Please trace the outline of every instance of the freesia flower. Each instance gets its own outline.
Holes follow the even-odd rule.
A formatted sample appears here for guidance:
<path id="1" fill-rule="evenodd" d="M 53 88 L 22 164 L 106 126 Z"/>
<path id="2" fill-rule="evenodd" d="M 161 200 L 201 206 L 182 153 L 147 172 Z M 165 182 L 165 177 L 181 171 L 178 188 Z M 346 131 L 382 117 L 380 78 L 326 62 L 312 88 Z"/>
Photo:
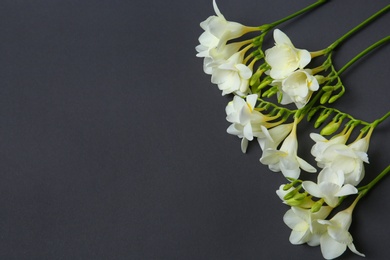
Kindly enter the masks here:
<path id="1" fill-rule="evenodd" d="M 357 193 L 359 191 L 355 187 L 350 184 L 344 184 L 344 175 L 342 171 L 334 171 L 330 168 L 325 168 L 318 174 L 318 184 L 311 181 L 304 181 L 302 184 L 303 188 L 310 194 L 318 198 L 323 198 L 324 200 L 329 206 L 334 207 L 339 203 L 339 197 Z"/>
<path id="2" fill-rule="evenodd" d="M 357 141 L 349 145 L 344 144 L 340 143 L 336 143 L 329 145 L 324 149 L 323 149 L 322 153 L 317 155 L 315 159 L 318 163 L 319 167 L 328 167 L 335 171 L 341 171 L 345 174 L 345 179 L 344 183 L 351 184 L 355 186 L 358 185 L 365 175 L 365 171 L 364 166 L 362 162 L 369 163 L 367 154 L 368 144 L 368 140 L 365 138 L 359 140 L 362 141 Z"/>
<path id="3" fill-rule="evenodd" d="M 227 60 L 221 64 L 213 68 L 211 82 L 218 85 L 218 89 L 222 90 L 222 95 L 231 94 L 229 93 L 238 92 L 241 94 L 247 94 L 249 90 L 249 80 L 252 75 L 252 70 L 241 62 L 243 62 L 243 54 L 239 52 L 234 54 Z"/>
<path id="4" fill-rule="evenodd" d="M 284 79 L 282 80 L 275 80 L 272 85 L 278 85 L 280 89 L 282 97 L 281 104 L 286 104 L 295 103 L 297 108 L 301 108 L 306 105 L 310 98 L 313 92 L 318 90 L 319 84 L 316 78 L 312 75 L 310 70 L 298 70 L 293 72 Z"/>
<path id="5" fill-rule="evenodd" d="M 316 220 L 321 224 L 326 225 L 326 232 L 321 236 L 320 241 L 320 245 L 322 254 L 325 259 L 333 259 L 341 255 L 345 251 L 347 247 L 353 252 L 358 255 L 364 257 L 364 254 L 357 251 L 353 243 L 353 238 L 348 230 L 352 222 L 352 214 L 353 208 L 355 204 L 343 211 L 338 212 L 332 219 L 328 220 Z"/>
<path id="6" fill-rule="evenodd" d="M 211 53 L 212 50 L 216 48 L 220 49 L 224 49 L 224 46 L 228 40 L 234 39 L 239 37 L 246 33 L 251 31 L 258 30 L 258 28 L 245 26 L 239 23 L 235 22 L 227 21 L 220 11 L 217 5 L 215 0 L 213 0 L 213 5 L 216 16 L 214 15 L 209 17 L 204 21 L 199 24 L 204 31 L 199 38 L 200 45 L 196 46 L 196 50 L 198 53 L 196 56 L 205 58 L 204 65 L 205 63 L 204 69 L 207 74 L 211 74 L 211 69 L 205 66 L 213 61 L 213 56 Z M 230 51 L 226 51 L 231 54 L 224 58 L 228 58 L 232 54 Z"/>
<path id="7" fill-rule="evenodd" d="M 284 214 L 283 220 L 288 227 L 292 229 L 289 240 L 292 244 L 297 245 L 306 243 L 312 246 L 319 246 L 320 242 L 321 235 L 326 232 L 326 228 L 317 221 L 322 220 L 326 218 L 329 214 L 331 212 L 331 208 L 327 206 L 323 206 L 318 212 L 313 213 L 308 209 L 304 209 L 297 207 L 293 207 Z"/>
<path id="8" fill-rule="evenodd" d="M 325 149 L 334 144 L 345 144 L 347 141 L 350 135 L 350 131 L 349 131 L 345 134 L 337 135 L 333 136 L 330 140 L 327 139 L 321 135 L 316 133 L 311 133 L 310 136 L 311 139 L 316 142 L 313 146 L 311 150 L 311 153 L 314 157 L 321 158 L 322 155 Z M 318 162 L 318 166 L 322 168 L 325 166 Z M 321 162 L 321 159 L 317 160 Z"/>
<path id="9" fill-rule="evenodd" d="M 291 131 L 293 126 L 293 122 L 289 124 L 281 124 L 277 126 L 270 129 L 265 128 L 267 127 L 261 126 L 262 128 L 263 136 L 259 136 L 257 139 L 260 146 L 263 151 L 267 150 L 268 149 L 277 149 L 277 148 L 280 144 L 287 136 Z"/>
<path id="10" fill-rule="evenodd" d="M 289 76 L 293 72 L 298 69 L 302 69 L 311 61 L 311 57 L 310 53 L 306 50 L 300 49 L 295 48 L 288 36 L 278 29 L 274 29 L 274 34 L 275 46 L 265 51 L 265 59 L 267 63 L 271 66 L 270 75 L 273 79 L 283 79 Z"/>
<path id="11" fill-rule="evenodd" d="M 284 176 L 291 178 L 298 179 L 300 172 L 300 168 L 308 172 L 316 172 L 315 168 L 301 158 L 297 156 L 298 143 L 296 135 L 296 123 L 294 122 L 292 131 L 283 142 L 279 150 L 270 148 L 265 150 L 263 154 L 262 158 L 260 158 L 260 162 L 269 166 L 269 169 L 275 172 L 281 171 Z"/>
<path id="12" fill-rule="evenodd" d="M 242 139 L 241 147 L 243 152 L 245 153 L 248 144 L 248 140 L 252 141 L 254 137 L 260 136 L 262 132 L 261 125 L 265 123 L 268 118 L 260 112 L 255 110 L 255 106 L 257 101 L 258 96 L 257 94 L 247 95 L 246 100 L 238 96 L 234 96 L 233 101 L 229 102 L 226 108 L 226 112 L 227 116 L 226 118 L 228 122 L 233 123 L 228 127 L 227 131 L 229 134 L 236 135 Z"/>
<path id="13" fill-rule="evenodd" d="M 244 44 L 241 42 L 236 42 L 217 47 L 215 47 L 207 50 L 207 54 L 204 58 L 203 68 L 205 73 L 211 75 L 213 71 L 213 68 L 216 67 L 221 64 L 226 63 L 227 59 L 239 51 L 239 50 Z"/>

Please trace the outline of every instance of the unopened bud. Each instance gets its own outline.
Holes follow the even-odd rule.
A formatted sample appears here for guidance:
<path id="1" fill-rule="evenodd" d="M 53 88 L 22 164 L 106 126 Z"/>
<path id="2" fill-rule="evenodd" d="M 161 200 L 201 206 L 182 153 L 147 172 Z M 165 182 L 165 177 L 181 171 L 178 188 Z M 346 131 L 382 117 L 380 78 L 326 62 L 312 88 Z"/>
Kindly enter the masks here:
<path id="1" fill-rule="evenodd" d="M 337 122 L 333 121 L 331 122 L 322 129 L 320 133 L 322 135 L 330 135 L 337 131 L 341 124 L 342 120 L 338 120 Z"/>
<path id="2" fill-rule="evenodd" d="M 323 200 L 318 200 L 320 201 L 315 202 L 311 208 L 311 212 L 313 213 L 318 212 L 321 208 L 323 204 Z"/>
<path id="3" fill-rule="evenodd" d="M 298 189 L 295 189 L 291 191 L 284 196 L 283 199 L 287 201 L 288 200 L 292 199 L 298 192 Z"/>
<path id="4" fill-rule="evenodd" d="M 263 70 L 257 70 L 252 76 L 250 79 L 249 85 L 252 86 L 256 86 L 254 85 L 258 86 L 260 83 L 259 79 L 263 72 Z"/>
<path id="5" fill-rule="evenodd" d="M 331 113 L 327 112 L 325 113 L 320 115 L 318 119 L 316 121 L 314 127 L 317 128 L 328 118 Z"/>
<path id="6" fill-rule="evenodd" d="M 323 89 L 322 90 L 326 92 L 333 91 L 334 87 L 332 86 L 325 86 L 321 88 Z"/>
<path id="7" fill-rule="evenodd" d="M 321 96 L 320 101 L 321 104 L 324 104 L 328 101 L 332 94 L 332 91 L 328 91 L 326 92 Z"/>

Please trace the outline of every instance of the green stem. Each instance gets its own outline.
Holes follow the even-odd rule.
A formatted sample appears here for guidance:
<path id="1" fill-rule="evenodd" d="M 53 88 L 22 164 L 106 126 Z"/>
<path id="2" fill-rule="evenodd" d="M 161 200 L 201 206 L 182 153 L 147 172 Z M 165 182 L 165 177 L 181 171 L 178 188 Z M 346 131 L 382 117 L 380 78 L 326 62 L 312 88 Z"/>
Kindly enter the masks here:
<path id="1" fill-rule="evenodd" d="M 390 111 L 388 112 L 382 117 L 376 120 L 372 123 L 372 127 L 374 128 L 385 120 L 390 116 Z"/>
<path id="2" fill-rule="evenodd" d="M 262 27 L 263 27 L 265 31 L 267 31 L 275 27 L 280 24 L 289 20 L 306 12 L 328 1 L 329 0 L 318 0 L 317 2 L 306 7 L 286 17 L 272 23 L 261 26 Z"/>
<path id="3" fill-rule="evenodd" d="M 390 10 L 390 4 L 388 5 L 376 13 L 374 14 L 364 21 L 357 26 L 352 29 L 341 37 L 326 48 L 326 52 L 329 53 L 334 49 L 341 43 L 352 35 L 371 22 L 377 18 L 381 15 Z"/>
<path id="4" fill-rule="evenodd" d="M 365 196 L 367 192 L 373 188 L 376 184 L 390 172 L 390 165 L 388 165 L 378 176 L 367 185 L 359 189 L 359 197 L 361 197 Z"/>
<path id="5" fill-rule="evenodd" d="M 389 41 L 390 41 L 390 35 L 386 37 L 373 44 L 361 52 L 357 55 L 340 69 L 341 70 L 337 71 L 337 75 L 339 75 L 342 73 L 353 64 L 358 60 L 376 48 L 385 43 Z"/>

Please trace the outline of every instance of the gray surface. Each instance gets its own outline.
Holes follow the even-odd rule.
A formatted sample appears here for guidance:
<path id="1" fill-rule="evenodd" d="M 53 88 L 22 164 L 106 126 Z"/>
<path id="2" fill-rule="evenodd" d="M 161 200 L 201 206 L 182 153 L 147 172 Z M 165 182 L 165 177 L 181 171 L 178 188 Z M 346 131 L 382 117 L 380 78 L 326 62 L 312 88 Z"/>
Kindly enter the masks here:
<path id="1" fill-rule="evenodd" d="M 283 180 L 280 174 L 274 174 L 258 162 L 261 151 L 253 144 L 246 155 L 241 154 L 238 139 L 225 133 L 227 126 L 224 109 L 229 97 L 223 97 L 202 71 L 202 60 L 195 57 L 195 47 L 201 31 L 199 23 L 213 13 L 211 0 L 193 1 L 140 1 L 10 0 L 0 2 L 0 39 L 1 61 L 0 78 L 0 259 L 322 259 L 319 248 L 291 245 L 288 240 L 289 230 L 281 220 L 286 208 L 273 193 Z M 280 27 L 290 36 L 296 46 L 312 50 L 325 47 L 359 22 L 386 5 L 388 1 L 345 0 L 330 2 L 314 11 Z M 364 59 L 345 73 L 344 82 L 352 90 L 347 93 L 338 107 L 370 122 L 388 111 L 388 82 L 390 48 L 389 44 Z M 351 231 L 358 249 L 367 255 L 367 259 L 385 259 L 389 252 L 390 231 L 388 225 L 390 209 L 388 188 L 390 181 L 388 177 L 356 207 Z M 219 0 L 219 7 L 226 18 L 248 25 L 260 25 L 280 18 L 314 1 L 261 0 Z M 340 66 L 370 44 L 389 34 L 389 13 L 352 38 L 337 51 L 336 64 Z M 367 167 L 368 179 L 388 164 L 390 125 L 386 122 L 374 134 L 369 152 L 371 164 Z M 342 259 L 362 259 L 347 251 Z M 309 149 L 312 144 L 308 142 L 299 146 L 302 151 Z"/>

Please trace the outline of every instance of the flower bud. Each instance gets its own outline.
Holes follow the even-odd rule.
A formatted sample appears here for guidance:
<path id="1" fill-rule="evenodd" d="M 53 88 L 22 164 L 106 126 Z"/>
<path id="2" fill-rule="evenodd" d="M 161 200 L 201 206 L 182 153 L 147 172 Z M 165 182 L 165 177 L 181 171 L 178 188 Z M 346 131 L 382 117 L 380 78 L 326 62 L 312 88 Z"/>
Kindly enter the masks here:
<path id="1" fill-rule="evenodd" d="M 255 86 L 256 84 L 256 86 L 260 85 L 260 83 L 259 79 L 263 72 L 263 70 L 257 70 L 252 76 L 250 79 L 249 85 L 251 86 Z"/>
<path id="2" fill-rule="evenodd" d="M 341 97 L 340 95 L 336 95 L 334 96 L 329 99 L 329 103 L 333 103 Z"/>
<path id="3" fill-rule="evenodd" d="M 314 127 L 317 128 L 328 118 L 331 113 L 332 112 L 323 112 L 316 121 Z"/>
<path id="4" fill-rule="evenodd" d="M 331 122 L 327 125 L 321 130 L 320 134 L 324 136 L 325 135 L 330 135 L 337 131 L 341 124 L 342 120 L 338 120 L 337 122 L 333 121 Z"/>
<path id="5" fill-rule="evenodd" d="M 333 91 L 334 87 L 332 86 L 325 86 L 321 88 L 323 89 L 322 90 L 326 92 Z"/>
<path id="6" fill-rule="evenodd" d="M 287 201 L 288 200 L 292 199 L 298 192 L 298 189 L 295 189 L 291 191 L 284 196 L 283 199 Z"/>
<path id="7" fill-rule="evenodd" d="M 307 120 L 310 121 L 311 119 L 319 109 L 318 107 L 311 109 L 309 113 L 308 112 Z"/>
<path id="8" fill-rule="evenodd" d="M 323 200 L 320 200 L 316 202 L 312 205 L 311 210 L 312 213 L 318 212 L 321 208 L 323 204 Z"/>
<path id="9" fill-rule="evenodd" d="M 320 101 L 321 104 L 324 104 L 328 101 L 332 94 L 332 91 L 328 91 L 326 92 L 321 96 Z"/>

